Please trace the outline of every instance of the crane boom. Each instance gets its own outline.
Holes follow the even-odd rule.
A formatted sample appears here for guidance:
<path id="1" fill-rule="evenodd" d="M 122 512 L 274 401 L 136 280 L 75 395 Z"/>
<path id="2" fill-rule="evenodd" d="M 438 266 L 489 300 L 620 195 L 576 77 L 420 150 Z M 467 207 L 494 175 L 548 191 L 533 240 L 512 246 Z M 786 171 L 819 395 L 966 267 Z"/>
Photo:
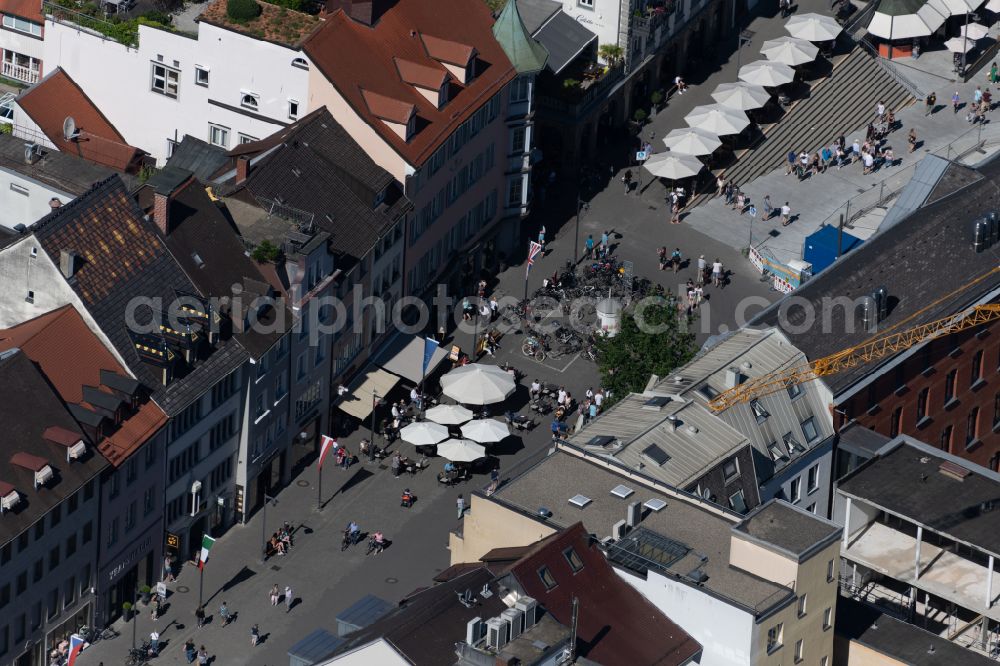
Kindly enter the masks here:
<path id="1" fill-rule="evenodd" d="M 975 306 L 962 312 L 927 323 L 877 337 L 863 343 L 811 362 L 751 379 L 712 398 L 708 406 L 717 413 L 737 403 L 746 402 L 820 377 L 837 373 L 907 349 L 931 337 L 947 335 L 1000 319 L 1000 304 L 987 304 Z"/>

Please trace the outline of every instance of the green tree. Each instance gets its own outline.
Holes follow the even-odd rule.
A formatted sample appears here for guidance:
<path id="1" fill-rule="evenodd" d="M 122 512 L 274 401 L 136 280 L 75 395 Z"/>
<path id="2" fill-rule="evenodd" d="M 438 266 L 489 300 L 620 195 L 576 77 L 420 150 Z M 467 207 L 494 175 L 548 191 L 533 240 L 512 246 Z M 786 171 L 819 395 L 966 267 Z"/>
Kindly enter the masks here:
<path id="1" fill-rule="evenodd" d="M 648 115 L 646 111 L 641 108 L 637 108 L 633 115 L 635 121 L 641 125 L 647 119 Z"/>
<path id="2" fill-rule="evenodd" d="M 613 337 L 605 337 L 597 339 L 598 364 L 603 386 L 612 390 L 612 400 L 617 401 L 631 392 L 642 392 L 652 374 L 662 377 L 668 376 L 674 369 L 687 363 L 695 354 L 694 335 L 683 328 L 678 317 L 676 308 L 671 306 L 664 298 L 642 300 L 634 311 L 623 316 L 619 333 Z"/>
<path id="3" fill-rule="evenodd" d="M 598 56 L 612 66 L 617 64 L 623 59 L 623 50 L 621 46 L 609 43 L 600 45 L 598 51 Z"/>
<path id="4" fill-rule="evenodd" d="M 280 248 L 270 241 L 265 239 L 254 249 L 251 255 L 252 259 L 258 263 L 277 262 L 281 252 Z"/>
<path id="5" fill-rule="evenodd" d="M 261 13 L 261 8 L 255 0 L 227 0 L 227 14 L 230 19 L 237 23 L 241 23 L 250 21 L 258 17 Z"/>

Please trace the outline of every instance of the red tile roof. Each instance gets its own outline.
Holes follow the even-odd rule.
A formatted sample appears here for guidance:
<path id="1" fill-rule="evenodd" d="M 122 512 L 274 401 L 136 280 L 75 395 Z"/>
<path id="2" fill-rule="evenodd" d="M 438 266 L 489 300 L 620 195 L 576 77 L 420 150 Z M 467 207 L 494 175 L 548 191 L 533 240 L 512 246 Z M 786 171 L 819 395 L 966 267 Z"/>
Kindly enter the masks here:
<path id="1" fill-rule="evenodd" d="M 16 452 L 11 456 L 10 461 L 13 464 L 36 473 L 41 470 L 49 463 L 45 458 L 24 452 Z"/>
<path id="2" fill-rule="evenodd" d="M 303 43 L 303 48 L 315 65 L 360 116 L 369 123 L 394 150 L 410 163 L 419 166 L 447 139 L 454 130 L 516 76 L 516 72 L 492 32 L 493 19 L 487 4 L 479 0 L 399 0 L 371 27 L 357 23 L 339 9 L 329 15 L 322 26 Z M 466 85 L 452 84 L 449 100 L 440 110 L 402 77 L 396 63 L 400 59 L 442 72 L 448 71 L 442 62 L 463 66 L 472 54 L 477 54 L 476 77 Z M 417 131 L 407 142 L 383 123 L 381 118 L 400 118 L 404 104 L 414 107 L 417 114 Z M 371 92 L 396 101 L 398 108 L 391 112 L 384 108 L 371 109 Z"/>
<path id="3" fill-rule="evenodd" d="M 0 352 L 17 347 L 37 365 L 65 403 L 83 404 L 83 385 L 101 387 L 100 372 L 105 370 L 124 376 L 129 375 L 109 351 L 89 328 L 75 308 L 68 305 L 8 329 L 0 329 Z M 166 423 L 167 417 L 153 401 L 147 401 L 133 414 L 127 418 L 115 432 L 98 443 L 99 451 L 117 467 L 125 458 L 156 433 Z"/>
<path id="4" fill-rule="evenodd" d="M 42 11 L 42 7 L 41 0 L 0 0 L 0 14 L 11 14 L 40 24 L 44 24 L 44 15 Z"/>
<path id="5" fill-rule="evenodd" d="M 138 170 L 145 152 L 126 143 L 124 138 L 93 103 L 84 92 L 61 68 L 57 68 L 17 98 L 17 103 L 59 150 L 120 171 L 134 172 Z M 64 120 L 72 116 L 80 133 L 78 140 L 66 140 L 63 133 Z"/>
<path id="6" fill-rule="evenodd" d="M 413 104 L 397 100 L 366 89 L 361 89 L 362 96 L 369 112 L 377 118 L 398 124 L 406 125 L 415 111 Z"/>
<path id="7" fill-rule="evenodd" d="M 528 596 L 533 598 L 562 624 L 571 627 L 573 598 L 579 599 L 578 628 L 578 654 L 601 664 L 641 664 L 649 666 L 665 666 L 685 663 L 701 650 L 701 645 L 616 574 L 597 545 L 590 537 L 581 523 L 576 524 L 542 541 L 510 569 Z M 565 554 L 569 548 L 573 549 L 584 566 L 574 573 Z M 557 584 L 548 590 L 537 572 L 545 566 Z"/>
<path id="8" fill-rule="evenodd" d="M 394 62 L 402 80 L 413 85 L 436 91 L 440 89 L 449 76 L 448 72 L 440 68 L 424 65 L 400 58 L 394 58 Z"/>

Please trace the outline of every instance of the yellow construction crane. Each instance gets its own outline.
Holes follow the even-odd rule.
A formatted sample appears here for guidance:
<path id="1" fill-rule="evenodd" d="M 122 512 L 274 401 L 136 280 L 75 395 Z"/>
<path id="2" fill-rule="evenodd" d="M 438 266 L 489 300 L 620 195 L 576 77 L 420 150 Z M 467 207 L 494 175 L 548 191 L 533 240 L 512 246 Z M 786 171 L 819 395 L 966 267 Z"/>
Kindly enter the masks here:
<path id="1" fill-rule="evenodd" d="M 808 363 L 752 378 L 735 387 L 720 393 L 709 401 L 709 407 L 714 411 L 719 412 L 737 403 L 741 403 L 828 375 L 837 373 L 907 349 L 932 337 L 939 337 L 991 322 L 1000 318 L 1000 304 L 987 304 L 974 306 L 962 312 L 900 331 L 891 332 L 947 298 L 976 284 L 999 272 L 999 266 L 959 288 L 927 305 L 870 340 Z"/>

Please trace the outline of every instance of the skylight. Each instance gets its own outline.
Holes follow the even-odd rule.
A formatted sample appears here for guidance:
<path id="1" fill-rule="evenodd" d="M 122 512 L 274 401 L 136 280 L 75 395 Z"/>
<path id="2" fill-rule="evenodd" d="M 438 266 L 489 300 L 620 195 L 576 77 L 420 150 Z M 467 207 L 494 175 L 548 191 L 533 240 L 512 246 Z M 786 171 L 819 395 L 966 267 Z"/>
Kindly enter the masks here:
<path id="1" fill-rule="evenodd" d="M 620 484 L 611 490 L 611 494 L 615 496 L 623 499 L 628 497 L 634 493 L 632 489 L 624 485 Z"/>
<path id="2" fill-rule="evenodd" d="M 577 494 L 568 500 L 570 504 L 572 504 L 580 508 L 583 508 L 592 502 L 591 498 L 585 496 L 581 494 Z"/>
<path id="3" fill-rule="evenodd" d="M 655 512 L 658 512 L 667 506 L 667 504 L 664 500 L 657 498 L 652 498 L 654 499 L 647 500 L 644 504 L 645 507 Z"/>
<path id="4" fill-rule="evenodd" d="M 665 464 L 672 458 L 656 444 L 651 444 L 642 451 L 643 455 L 651 460 L 658 465 L 661 466 Z"/>

